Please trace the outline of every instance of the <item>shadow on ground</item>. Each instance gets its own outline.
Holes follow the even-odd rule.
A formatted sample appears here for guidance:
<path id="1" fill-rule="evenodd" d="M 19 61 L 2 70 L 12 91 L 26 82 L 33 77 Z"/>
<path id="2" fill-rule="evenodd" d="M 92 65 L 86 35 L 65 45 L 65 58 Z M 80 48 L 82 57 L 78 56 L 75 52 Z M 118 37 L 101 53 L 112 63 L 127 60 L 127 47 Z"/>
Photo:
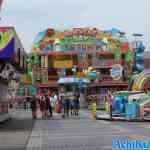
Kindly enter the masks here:
<path id="1" fill-rule="evenodd" d="M 0 132 L 3 131 L 11 131 L 9 132 L 14 131 L 29 130 L 32 130 L 32 128 L 34 125 L 35 121 L 29 118 L 28 120 L 28 118 L 18 119 L 12 118 L 11 120 L 3 122 L 4 123 L 0 123 Z"/>
<path id="2" fill-rule="evenodd" d="M 11 118 L 13 119 L 2 123 L 0 123 L 0 150 L 26 150 L 26 148 L 31 132 L 34 125 L 35 121 L 30 118 Z"/>

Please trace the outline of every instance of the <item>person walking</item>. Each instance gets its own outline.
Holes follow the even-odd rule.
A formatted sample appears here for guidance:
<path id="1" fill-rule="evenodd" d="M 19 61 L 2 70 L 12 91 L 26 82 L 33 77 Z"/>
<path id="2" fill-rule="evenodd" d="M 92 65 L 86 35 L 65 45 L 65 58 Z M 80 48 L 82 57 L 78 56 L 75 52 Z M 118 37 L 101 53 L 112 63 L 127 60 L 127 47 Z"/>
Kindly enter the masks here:
<path id="1" fill-rule="evenodd" d="M 45 95 L 45 118 L 48 119 L 49 113 L 49 99 L 47 95 Z"/>
<path id="2" fill-rule="evenodd" d="M 54 108 L 55 110 L 56 105 L 57 100 L 58 102 L 58 97 L 56 93 L 57 92 L 54 92 L 53 97 Z"/>
<path id="3" fill-rule="evenodd" d="M 40 110 L 42 114 L 42 118 L 43 120 L 46 116 L 46 102 L 44 94 L 43 96 L 41 96 L 39 101 L 40 109 Z"/>
<path id="4" fill-rule="evenodd" d="M 64 92 L 63 92 L 59 94 L 59 97 L 61 106 L 62 118 L 66 117 L 65 116 L 65 98 L 66 96 Z"/>
<path id="5" fill-rule="evenodd" d="M 75 93 L 74 107 L 74 112 L 75 116 L 78 116 L 79 115 L 80 103 L 80 99 L 79 101 L 80 95 L 78 91 L 77 93 Z"/>
<path id="6" fill-rule="evenodd" d="M 32 114 L 32 118 L 35 119 L 37 118 L 37 113 L 36 115 L 37 109 L 37 101 L 35 96 L 33 96 L 31 100 L 31 106 Z"/>
<path id="7" fill-rule="evenodd" d="M 27 111 L 27 103 L 25 98 L 23 102 L 24 110 L 25 111 Z"/>
<path id="8" fill-rule="evenodd" d="M 51 97 L 47 95 L 46 96 L 46 103 L 47 117 L 49 116 L 52 117 L 53 116 L 53 112 L 51 102 Z"/>
<path id="9" fill-rule="evenodd" d="M 27 112 L 29 110 L 30 98 L 28 95 L 25 99 L 26 99 L 26 106 Z"/>
<path id="10" fill-rule="evenodd" d="M 65 116 L 66 114 L 68 118 L 69 117 L 69 113 L 70 105 L 70 101 L 69 96 L 66 96 L 65 103 Z"/>
<path id="11" fill-rule="evenodd" d="M 71 116 L 74 116 L 74 99 L 75 99 L 73 95 L 70 99 L 70 108 Z"/>

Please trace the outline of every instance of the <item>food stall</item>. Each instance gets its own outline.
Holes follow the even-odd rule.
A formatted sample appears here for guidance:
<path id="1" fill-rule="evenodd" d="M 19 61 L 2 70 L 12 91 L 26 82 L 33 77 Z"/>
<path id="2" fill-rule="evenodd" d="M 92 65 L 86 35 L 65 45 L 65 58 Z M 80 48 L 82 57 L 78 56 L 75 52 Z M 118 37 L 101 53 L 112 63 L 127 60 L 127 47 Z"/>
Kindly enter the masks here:
<path id="1" fill-rule="evenodd" d="M 21 43 L 19 38 L 13 27 L 0 27 L 0 90 L 0 122 L 6 120 L 10 118 L 9 111 L 9 104 L 12 103 L 13 98 L 10 96 L 14 94 L 12 94 L 15 89 L 12 90 L 10 86 L 11 85 L 11 81 L 17 82 L 19 81 L 20 73 L 21 71 L 22 73 L 25 69 L 25 64 L 24 59 L 26 54 Z"/>

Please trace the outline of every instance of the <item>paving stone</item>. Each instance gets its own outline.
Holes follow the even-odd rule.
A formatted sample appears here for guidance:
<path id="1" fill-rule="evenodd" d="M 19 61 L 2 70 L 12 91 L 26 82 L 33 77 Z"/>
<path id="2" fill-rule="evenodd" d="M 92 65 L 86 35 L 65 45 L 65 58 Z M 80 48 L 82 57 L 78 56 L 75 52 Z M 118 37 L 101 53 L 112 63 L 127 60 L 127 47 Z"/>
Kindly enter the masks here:
<path id="1" fill-rule="evenodd" d="M 111 150 L 112 148 L 112 139 L 117 138 L 126 138 L 131 139 L 139 136 L 137 135 L 139 134 L 133 136 L 134 131 L 128 129 L 129 128 L 125 128 L 125 125 L 116 125 L 116 124 L 104 121 L 96 121 L 91 118 L 90 113 L 83 112 L 79 114 L 82 116 L 77 119 L 71 118 L 67 118 L 63 119 L 59 116 L 58 116 L 52 120 L 37 120 L 34 126 L 34 128 L 31 134 L 29 142 L 26 150 Z"/>

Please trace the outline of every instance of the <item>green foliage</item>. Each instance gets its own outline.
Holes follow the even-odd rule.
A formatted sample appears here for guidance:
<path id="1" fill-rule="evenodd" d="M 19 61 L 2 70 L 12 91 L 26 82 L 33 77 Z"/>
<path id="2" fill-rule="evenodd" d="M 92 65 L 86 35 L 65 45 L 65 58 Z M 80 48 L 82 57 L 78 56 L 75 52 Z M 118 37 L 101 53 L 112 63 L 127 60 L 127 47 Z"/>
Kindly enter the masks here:
<path id="1" fill-rule="evenodd" d="M 131 62 L 133 58 L 133 52 L 131 50 L 127 50 L 129 51 L 125 52 L 125 56 L 126 62 Z"/>
<path id="2" fill-rule="evenodd" d="M 11 39 L 12 37 L 12 35 L 10 35 L 10 32 L 0 32 L 0 38 L 1 36 L 0 41 L 0 48 L 4 48 L 8 43 Z"/>

